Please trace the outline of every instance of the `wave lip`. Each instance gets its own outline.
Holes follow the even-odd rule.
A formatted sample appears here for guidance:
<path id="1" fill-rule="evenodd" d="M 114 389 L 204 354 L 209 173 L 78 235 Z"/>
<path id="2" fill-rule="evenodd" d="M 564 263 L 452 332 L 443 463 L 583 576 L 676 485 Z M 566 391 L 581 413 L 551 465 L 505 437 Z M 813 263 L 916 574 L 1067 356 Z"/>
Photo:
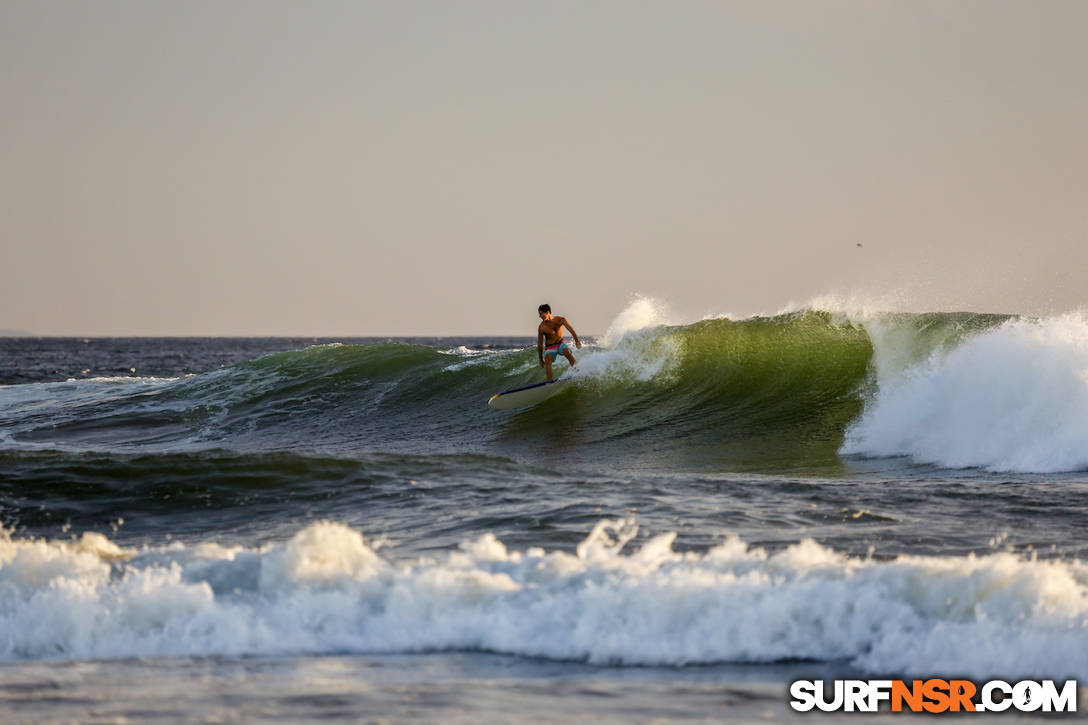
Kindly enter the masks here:
<path id="1" fill-rule="evenodd" d="M 953 468 L 976 467 L 994 471 L 1047 473 L 1088 469 L 1088 328 L 1088 318 L 1082 312 L 1040 320 L 1013 319 L 970 336 L 951 349 L 935 349 L 922 361 L 892 374 L 877 367 L 878 389 L 861 417 L 849 427 L 842 453 L 877 457 L 908 456 L 918 462 Z"/>
<path id="2" fill-rule="evenodd" d="M 395 561 L 350 527 L 328 522 L 313 523 L 286 542 L 254 549 L 206 543 L 135 551 L 94 536 L 71 542 L 0 538 L 0 658 L 22 660 L 180 655 L 366 652 L 484 651 L 615 665 L 684 665 L 726 662 L 771 662 L 789 659 L 846 660 L 870 672 L 916 674 L 946 671 L 979 676 L 1088 676 L 1088 568 L 1078 562 L 1039 561 L 1002 553 L 978 557 L 901 557 L 891 562 L 848 558 L 808 540 L 772 554 L 731 537 L 704 553 L 676 553 L 673 532 L 650 538 L 636 551 L 623 551 L 637 531 L 631 521 L 601 521 L 573 554 L 536 548 L 512 552 L 489 533 L 442 557 Z"/>

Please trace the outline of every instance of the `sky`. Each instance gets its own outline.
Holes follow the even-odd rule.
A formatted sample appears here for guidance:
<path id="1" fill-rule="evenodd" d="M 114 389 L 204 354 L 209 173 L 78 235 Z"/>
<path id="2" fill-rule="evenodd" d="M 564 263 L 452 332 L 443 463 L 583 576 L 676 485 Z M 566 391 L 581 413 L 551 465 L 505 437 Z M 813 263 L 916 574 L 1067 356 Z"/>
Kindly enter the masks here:
<path id="1" fill-rule="evenodd" d="M 537 304 L 548 302 L 586 334 L 600 333 L 638 293 L 662 300 L 679 318 L 770 313 L 828 299 L 848 299 L 891 310 L 953 309 L 1050 314 L 1088 305 L 1088 2 L 985 0 L 672 2 L 504 0 L 124 1 L 4 0 L 0 5 L 0 328 L 50 335 L 534 335 Z"/>

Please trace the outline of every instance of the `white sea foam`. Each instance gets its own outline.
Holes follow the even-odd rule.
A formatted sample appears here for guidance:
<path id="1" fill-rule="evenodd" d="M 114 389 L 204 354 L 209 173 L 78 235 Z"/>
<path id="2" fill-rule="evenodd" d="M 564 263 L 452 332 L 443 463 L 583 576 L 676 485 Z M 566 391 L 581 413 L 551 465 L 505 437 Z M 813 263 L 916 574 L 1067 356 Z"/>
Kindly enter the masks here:
<path id="1" fill-rule="evenodd" d="M 599 383 L 619 382 L 628 383 L 632 381 L 645 382 L 659 376 L 669 374 L 680 357 L 677 342 L 660 331 L 671 319 L 667 306 L 652 298 L 637 295 L 615 318 L 597 345 L 587 345 L 581 353 L 575 351 L 579 363 L 571 373 L 576 377 Z"/>
<path id="2" fill-rule="evenodd" d="M 98 377 L 68 380 L 61 382 L 29 383 L 14 385 L 0 385 L 0 414 L 23 415 L 48 408 L 59 403 L 64 406 L 77 405 L 90 402 L 100 402 L 109 399 L 168 385 L 183 379 L 178 377 Z"/>
<path id="3" fill-rule="evenodd" d="M 475 349 L 463 345 L 452 348 L 438 350 L 439 354 L 449 355 L 461 357 L 473 357 L 503 354 L 512 352 L 511 350 L 505 349 Z"/>
<path id="4" fill-rule="evenodd" d="M 255 549 L 204 544 L 131 551 L 94 535 L 71 543 L 0 538 L 0 658 L 7 660 L 301 652 L 398 653 L 443 650 L 476 650 L 614 664 L 667 665 L 734 661 L 755 662 L 793 658 L 846 659 L 872 672 L 1088 677 L 1088 567 L 1076 562 L 1042 562 L 1002 553 L 978 557 L 905 557 L 889 562 L 850 558 L 807 540 L 772 555 L 732 537 L 703 554 L 674 552 L 672 532 L 646 540 L 637 551 L 624 552 L 636 530 L 630 522 L 602 521 L 573 554 L 536 548 L 511 552 L 494 535 L 485 535 L 446 555 L 403 561 L 384 558 L 355 530 L 330 522 L 313 523 L 286 542 Z"/>
<path id="5" fill-rule="evenodd" d="M 939 349 L 920 361 L 903 340 L 870 323 L 878 390 L 860 419 L 849 430 L 842 452 L 873 456 L 911 456 L 914 460 L 949 467 L 979 467 L 996 471 L 1051 472 L 1088 469 L 1088 325 L 1088 318 L 1082 312 L 1039 320 L 1012 320 L 976 335 L 950 349 Z"/>
<path id="6" fill-rule="evenodd" d="M 500 367 L 506 364 L 505 357 L 518 354 L 522 350 L 514 349 L 475 349 L 464 346 L 460 346 L 453 348 L 438 350 L 439 354 L 458 358 L 457 362 L 451 363 L 442 369 L 446 372 L 455 372 L 470 367 L 481 365 L 493 367 Z"/>

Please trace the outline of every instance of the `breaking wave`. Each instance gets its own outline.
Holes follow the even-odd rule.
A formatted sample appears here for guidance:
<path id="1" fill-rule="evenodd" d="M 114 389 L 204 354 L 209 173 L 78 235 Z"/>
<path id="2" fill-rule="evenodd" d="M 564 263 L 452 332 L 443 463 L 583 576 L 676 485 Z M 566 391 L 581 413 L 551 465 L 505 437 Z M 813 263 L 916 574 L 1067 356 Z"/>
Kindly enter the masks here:
<path id="1" fill-rule="evenodd" d="M 463 544 L 457 552 L 400 561 L 348 526 L 327 522 L 311 523 L 286 541 L 255 548 L 221 546 L 213 541 L 138 549 L 123 548 L 98 533 L 67 541 L 0 538 L 0 660 L 99 658 L 175 655 L 480 651 L 618 665 L 670 665 L 797 660 L 845 661 L 870 672 L 914 674 L 942 671 L 977 676 L 1088 676 L 1088 568 L 1078 562 L 1040 561 L 1003 552 L 979 557 L 902 557 L 889 561 L 847 557 L 808 539 L 772 554 L 731 536 L 704 553 L 673 551 L 674 532 L 651 537 L 636 551 L 624 551 L 637 530 L 632 521 L 601 521 L 572 554 L 535 548 L 512 552 L 490 533 Z"/>
<path id="2" fill-rule="evenodd" d="M 184 378 L 102 378 L 0 387 L 0 446 L 11 448 L 171 452 L 223 449 L 250 452 L 283 450 L 338 455 L 365 452 L 508 454 L 548 439 L 604 460 L 666 459 L 724 467 L 813 465 L 846 457 L 905 457 L 917 463 L 1021 472 L 1049 472 L 1088 469 L 1088 317 L 1078 313 L 1042 319 L 968 313 L 850 315 L 813 309 L 767 317 L 709 320 L 671 326 L 651 302 L 639 300 L 618 317 L 602 340 L 578 350 L 578 366 L 567 372 L 577 384 L 536 408 L 509 413 L 492 412 L 484 406 L 491 394 L 540 380 L 535 349 L 478 350 L 387 342 L 364 345 L 326 345 L 275 354 Z"/>

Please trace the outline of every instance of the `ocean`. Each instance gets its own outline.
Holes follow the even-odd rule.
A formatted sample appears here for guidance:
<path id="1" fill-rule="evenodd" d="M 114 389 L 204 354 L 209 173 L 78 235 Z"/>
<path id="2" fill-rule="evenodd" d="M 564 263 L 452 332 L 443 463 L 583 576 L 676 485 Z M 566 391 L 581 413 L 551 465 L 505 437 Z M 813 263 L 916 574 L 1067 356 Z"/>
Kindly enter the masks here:
<path id="1" fill-rule="evenodd" d="M 543 380 L 533 338 L 0 338 L 0 720 L 6 723 L 97 722 L 615 722 L 843 720 L 852 716 L 792 714 L 787 683 L 799 678 L 1088 679 L 1088 316 L 1078 313 L 1042 318 L 970 313 L 854 313 L 809 309 L 771 316 L 662 325 L 639 301 L 579 351 L 568 390 L 535 407 L 501 413 L 485 406 L 491 394 Z"/>

